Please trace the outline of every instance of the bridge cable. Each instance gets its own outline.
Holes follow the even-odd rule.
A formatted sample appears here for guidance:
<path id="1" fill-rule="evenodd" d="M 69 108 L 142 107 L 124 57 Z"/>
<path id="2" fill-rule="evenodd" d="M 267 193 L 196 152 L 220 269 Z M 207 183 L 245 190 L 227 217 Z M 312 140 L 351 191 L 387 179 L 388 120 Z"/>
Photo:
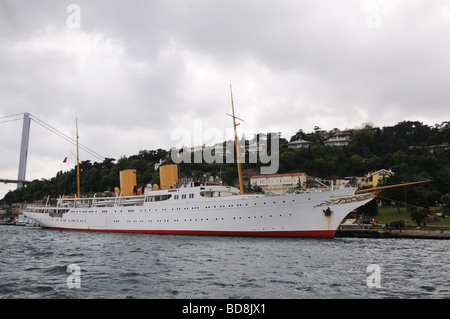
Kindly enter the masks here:
<path id="1" fill-rule="evenodd" d="M 50 125 L 39 119 L 35 116 L 30 114 L 31 119 L 35 121 L 36 123 L 45 128 L 56 135 L 76 146 L 76 140 L 66 135 Z M 91 149 L 79 143 L 78 145 L 80 149 L 81 149 L 96 158 L 102 161 L 106 158 Z"/>

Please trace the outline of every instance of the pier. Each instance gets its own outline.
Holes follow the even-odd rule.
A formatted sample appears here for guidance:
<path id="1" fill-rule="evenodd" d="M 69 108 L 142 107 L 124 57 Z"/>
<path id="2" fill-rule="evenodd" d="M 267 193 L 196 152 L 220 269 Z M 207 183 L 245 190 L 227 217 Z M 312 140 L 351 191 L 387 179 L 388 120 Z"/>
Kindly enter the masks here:
<path id="1" fill-rule="evenodd" d="M 450 239 L 450 229 L 401 229 L 377 228 L 370 228 L 366 229 L 358 227 L 347 227 L 350 226 L 360 226 L 358 225 L 341 225 L 339 229 L 336 231 L 335 236 L 337 238 L 343 238 L 347 237 L 352 238 L 405 238 L 432 239 Z"/>

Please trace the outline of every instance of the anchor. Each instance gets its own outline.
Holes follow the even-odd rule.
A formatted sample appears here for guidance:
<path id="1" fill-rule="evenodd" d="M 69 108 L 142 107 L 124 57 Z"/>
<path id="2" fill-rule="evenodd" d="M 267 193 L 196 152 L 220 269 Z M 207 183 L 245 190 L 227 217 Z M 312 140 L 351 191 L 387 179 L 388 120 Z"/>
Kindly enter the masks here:
<path id="1" fill-rule="evenodd" d="M 323 210 L 324 215 L 326 216 L 330 216 L 332 213 L 331 209 L 328 207 L 327 209 Z"/>

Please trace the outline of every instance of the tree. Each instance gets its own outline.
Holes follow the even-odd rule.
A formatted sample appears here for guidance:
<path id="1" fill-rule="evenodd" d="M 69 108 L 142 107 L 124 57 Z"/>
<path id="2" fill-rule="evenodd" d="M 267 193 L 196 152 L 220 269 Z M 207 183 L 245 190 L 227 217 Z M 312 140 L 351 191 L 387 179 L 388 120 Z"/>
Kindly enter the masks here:
<path id="1" fill-rule="evenodd" d="M 373 217 L 377 215 L 378 213 L 378 206 L 377 201 L 375 198 L 364 205 L 357 208 L 358 215 L 359 214 L 361 214 L 369 217 Z"/>
<path id="2" fill-rule="evenodd" d="M 443 205 L 442 212 L 443 216 L 447 217 L 450 216 L 450 197 Z"/>
<path id="3" fill-rule="evenodd" d="M 432 190 L 434 191 L 430 191 L 426 192 L 425 197 L 424 206 L 427 208 L 431 206 L 436 206 L 436 203 L 439 203 L 441 200 L 442 195 L 440 191 L 436 190 Z"/>
<path id="4" fill-rule="evenodd" d="M 274 150 L 274 154 L 279 151 L 279 173 L 304 172 L 310 176 L 329 179 L 363 175 L 373 170 L 388 168 L 396 173 L 397 180 L 391 179 L 392 184 L 399 184 L 403 181 L 415 181 L 418 177 L 430 179 L 435 182 L 418 186 L 402 187 L 384 191 L 382 196 L 396 201 L 398 208 L 406 201 L 409 205 L 424 206 L 434 205 L 435 201 L 447 204 L 448 200 L 437 200 L 437 192 L 447 195 L 450 191 L 450 150 L 435 148 L 431 154 L 426 146 L 443 144 L 450 141 L 450 122 L 446 122 L 430 127 L 417 121 L 404 121 L 392 126 L 377 128 L 370 124 L 363 124 L 362 129 L 353 131 L 352 142 L 346 147 L 324 146 L 325 131 L 316 126 L 310 134 L 300 129 L 289 140 L 301 138 L 313 142 L 311 147 L 292 150 L 284 147 L 281 138 L 279 150 Z M 126 169 L 136 169 L 138 187 L 151 182 L 159 184 L 159 176 L 153 166 L 161 160 L 170 163 L 169 152 L 161 149 L 155 150 L 140 150 L 138 155 L 124 156 L 117 161 L 109 157 L 99 163 L 81 162 L 81 192 L 100 192 L 113 189 L 120 184 L 119 171 Z M 20 189 L 9 192 L 1 202 L 8 204 L 26 201 L 30 202 L 43 199 L 50 195 L 54 197 L 61 195 L 72 195 L 76 193 L 76 166 L 66 172 L 59 172 L 50 180 L 36 181 Z M 219 175 L 224 183 L 230 185 L 237 185 L 237 172 L 236 163 L 223 164 L 213 163 L 180 163 L 179 168 L 180 176 L 194 177 L 196 172 L 201 172 L 215 176 Z M 262 164 L 259 158 L 257 163 L 243 163 L 242 170 L 257 171 Z M 265 142 L 271 135 L 262 134 L 254 136 L 253 141 Z M 408 176 L 402 180 L 401 176 Z"/>
<path id="5" fill-rule="evenodd" d="M 352 175 L 359 175 L 364 171 L 363 168 L 363 158 L 360 156 L 356 154 L 350 158 L 351 171 Z"/>
<path id="6" fill-rule="evenodd" d="M 356 154 L 359 154 L 363 157 L 370 157 L 372 153 L 372 148 L 374 144 L 375 133 L 372 126 L 366 124 L 366 125 L 363 129 L 354 131 L 352 140 L 349 145 L 350 151 Z"/>
<path id="7" fill-rule="evenodd" d="M 424 226 L 425 228 L 426 224 L 426 220 L 427 212 L 425 209 L 418 209 L 414 207 L 413 207 L 410 212 L 411 219 L 414 220 L 419 227 Z"/>
<path id="8" fill-rule="evenodd" d="M 397 187 L 399 188 L 395 188 L 385 189 L 381 191 L 380 196 L 382 198 L 389 201 L 393 201 L 397 208 L 399 214 L 400 212 L 400 206 L 404 206 L 402 204 L 405 200 L 405 191 L 404 187 Z M 393 174 L 395 175 L 390 175 L 385 181 L 384 183 L 380 183 L 379 187 L 380 186 L 386 186 L 400 184 L 403 182 L 398 174 Z"/>
<path id="9" fill-rule="evenodd" d="M 294 170 L 297 166 L 297 157 L 295 152 L 291 150 L 283 151 L 280 155 L 280 172 L 288 172 Z"/>
<path id="10" fill-rule="evenodd" d="M 304 140 L 308 137 L 307 136 L 303 131 L 302 129 L 298 129 L 300 130 L 294 135 L 290 138 L 290 142 L 291 142 L 299 140 Z"/>

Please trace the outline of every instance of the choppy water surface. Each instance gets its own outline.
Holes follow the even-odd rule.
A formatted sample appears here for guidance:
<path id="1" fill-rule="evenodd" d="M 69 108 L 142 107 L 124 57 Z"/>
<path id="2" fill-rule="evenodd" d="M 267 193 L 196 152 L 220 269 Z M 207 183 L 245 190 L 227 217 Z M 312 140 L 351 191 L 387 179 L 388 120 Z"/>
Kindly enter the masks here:
<path id="1" fill-rule="evenodd" d="M 336 238 L 332 240 L 312 239 L 224 237 L 104 233 L 62 231 L 10 226 L 0 226 L 0 298 L 146 298 L 209 299 L 222 298 L 287 299 L 312 298 L 450 298 L 450 261 L 449 240 Z M 68 265 L 76 264 L 80 271 L 75 273 L 67 273 Z M 79 279 L 79 288 L 69 288 L 67 279 L 70 275 L 69 283 L 75 284 L 74 275 Z M 372 264 L 379 266 L 379 272 L 373 272 Z"/>

